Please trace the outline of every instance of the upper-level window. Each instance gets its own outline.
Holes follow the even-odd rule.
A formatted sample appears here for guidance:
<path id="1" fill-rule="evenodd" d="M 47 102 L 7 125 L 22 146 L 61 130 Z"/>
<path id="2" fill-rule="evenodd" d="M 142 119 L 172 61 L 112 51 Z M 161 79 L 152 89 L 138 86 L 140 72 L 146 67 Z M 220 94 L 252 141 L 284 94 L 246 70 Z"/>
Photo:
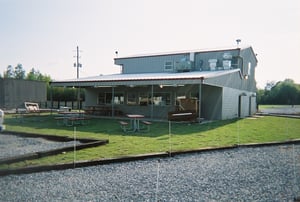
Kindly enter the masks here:
<path id="1" fill-rule="evenodd" d="M 249 62 L 248 65 L 248 73 L 247 71 L 249 77 L 250 74 L 251 76 L 251 62 Z"/>
<path id="2" fill-rule="evenodd" d="M 173 69 L 173 62 L 171 61 L 166 61 L 164 66 L 164 70 L 167 71 L 172 71 Z"/>

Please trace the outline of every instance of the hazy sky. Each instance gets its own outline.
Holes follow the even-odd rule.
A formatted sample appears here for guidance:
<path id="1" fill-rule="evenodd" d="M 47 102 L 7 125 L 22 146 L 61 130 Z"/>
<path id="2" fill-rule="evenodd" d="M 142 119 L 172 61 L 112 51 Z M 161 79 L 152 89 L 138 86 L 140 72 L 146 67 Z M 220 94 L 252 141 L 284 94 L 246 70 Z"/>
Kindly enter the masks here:
<path id="1" fill-rule="evenodd" d="M 102 74 L 119 73 L 119 67 L 114 64 L 115 51 L 119 51 L 119 57 L 137 54 L 154 53 L 235 46 L 238 38 L 242 39 L 241 45 L 251 45 L 257 55 L 259 63 L 256 72 L 256 79 L 259 87 L 263 88 L 267 81 L 281 81 L 287 78 L 293 79 L 296 83 L 300 83 L 300 0 L 294 0 L 156 0 L 0 0 L 0 72 L 2 76 L 8 65 L 15 67 L 18 63 L 22 64 L 27 73 L 34 68 L 56 80 L 76 78 L 76 69 L 72 66 L 76 59 L 76 45 L 82 50 L 80 60 L 83 66 L 80 70 L 80 77 L 94 76 Z"/>

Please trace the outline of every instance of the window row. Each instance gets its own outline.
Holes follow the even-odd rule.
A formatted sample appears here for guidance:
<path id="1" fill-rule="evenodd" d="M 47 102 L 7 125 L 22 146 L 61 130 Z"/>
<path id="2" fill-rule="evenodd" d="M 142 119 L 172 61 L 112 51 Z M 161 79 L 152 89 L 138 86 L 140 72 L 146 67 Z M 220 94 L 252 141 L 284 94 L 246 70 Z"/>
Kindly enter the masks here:
<path id="1" fill-rule="evenodd" d="M 100 92 L 98 95 L 98 103 L 99 105 L 104 104 L 125 104 L 125 101 L 127 105 L 139 105 L 144 106 L 151 105 L 152 103 L 157 106 L 161 106 L 170 105 L 171 103 L 171 93 L 153 93 L 153 98 L 151 98 L 151 94 L 147 93 L 129 93 L 128 92 L 127 97 L 126 101 L 125 98 L 124 93 L 120 92 L 115 92 L 114 95 L 110 92 Z"/>

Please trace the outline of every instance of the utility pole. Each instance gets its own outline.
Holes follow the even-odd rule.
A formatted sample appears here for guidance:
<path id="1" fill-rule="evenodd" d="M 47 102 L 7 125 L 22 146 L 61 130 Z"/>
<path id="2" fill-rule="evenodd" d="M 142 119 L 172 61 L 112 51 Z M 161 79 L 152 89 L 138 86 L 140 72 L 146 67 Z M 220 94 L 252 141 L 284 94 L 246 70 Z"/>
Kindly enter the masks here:
<path id="1" fill-rule="evenodd" d="M 76 53 L 76 57 L 75 55 L 76 59 L 76 63 L 74 63 L 74 67 L 78 68 L 77 69 L 77 81 L 79 78 L 79 68 L 83 66 L 81 65 L 83 64 L 79 63 L 79 57 L 80 59 L 79 52 L 79 48 L 77 45 Z M 80 112 L 80 87 L 78 84 L 77 99 L 77 108 Z"/>
<path id="2" fill-rule="evenodd" d="M 83 64 L 79 63 L 79 57 L 80 59 L 79 52 L 79 48 L 77 45 L 77 48 L 76 53 L 77 53 L 75 57 L 76 57 L 76 63 L 74 63 L 74 67 L 77 67 L 77 80 L 79 77 L 79 68 L 83 66 L 81 65 Z"/>

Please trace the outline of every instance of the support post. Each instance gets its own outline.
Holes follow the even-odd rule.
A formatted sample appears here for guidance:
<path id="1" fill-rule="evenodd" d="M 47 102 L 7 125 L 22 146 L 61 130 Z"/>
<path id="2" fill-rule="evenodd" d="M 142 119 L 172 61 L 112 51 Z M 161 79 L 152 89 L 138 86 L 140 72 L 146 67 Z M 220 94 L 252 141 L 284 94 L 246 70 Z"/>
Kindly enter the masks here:
<path id="1" fill-rule="evenodd" d="M 153 99 L 154 93 L 154 87 L 152 83 L 151 90 L 151 119 L 153 119 L 154 107 Z"/>
<path id="2" fill-rule="evenodd" d="M 201 105 L 202 95 L 202 91 L 203 77 L 200 78 L 199 90 L 198 95 L 199 93 L 198 98 L 198 121 L 200 124 L 201 120 Z"/>
<path id="3" fill-rule="evenodd" d="M 112 85 L 112 94 L 111 107 L 112 107 L 111 110 L 111 116 L 114 117 L 114 88 Z"/>

